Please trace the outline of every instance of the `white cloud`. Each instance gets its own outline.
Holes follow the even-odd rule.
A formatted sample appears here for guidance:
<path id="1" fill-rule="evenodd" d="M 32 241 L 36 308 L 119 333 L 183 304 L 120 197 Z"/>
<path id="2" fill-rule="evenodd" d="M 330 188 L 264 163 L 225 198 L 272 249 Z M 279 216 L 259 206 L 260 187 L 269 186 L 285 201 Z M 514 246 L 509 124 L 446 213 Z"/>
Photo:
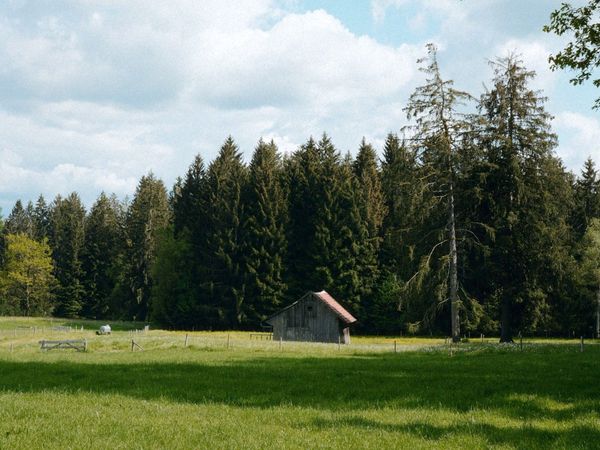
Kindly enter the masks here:
<path id="1" fill-rule="evenodd" d="M 248 160 L 258 138 L 273 139 L 286 153 L 294 150 L 310 136 L 328 132 L 341 150 L 356 150 L 363 135 L 379 146 L 389 131 L 398 131 L 405 121 L 402 108 L 420 76 L 415 61 L 425 52 L 420 39 L 439 43 L 443 76 L 455 79 L 457 87 L 477 94 L 486 78 L 486 59 L 511 49 L 523 53 L 526 64 L 538 71 L 543 88 L 555 83 L 544 62 L 554 43 L 514 31 L 521 25 L 513 7 L 499 0 L 480 1 L 432 0 L 371 0 L 371 13 L 381 29 L 390 7 L 407 14 L 405 31 L 420 33 L 419 43 L 383 44 L 323 10 L 303 11 L 298 0 L 175 0 L 168 2 L 86 0 L 54 2 L 16 1 L 0 2 L 0 135 L 1 163 L 0 202 L 4 209 L 17 198 L 35 198 L 40 191 L 49 195 L 77 189 L 89 206 L 101 189 L 121 195 L 131 194 L 138 178 L 151 169 L 168 184 L 183 173 L 198 151 L 210 162 L 228 133 L 233 135 Z M 540 2 L 520 2 L 524 10 L 540 8 Z"/>
<path id="2" fill-rule="evenodd" d="M 564 160 L 567 166 L 577 171 L 582 167 L 585 160 L 589 156 L 598 163 L 600 160 L 600 119 L 569 111 L 565 111 L 556 115 L 554 124 L 560 138 L 559 156 Z"/>
<path id="3" fill-rule="evenodd" d="M 196 152 L 201 152 L 206 160 L 212 159 L 224 138 L 232 133 L 248 157 L 259 137 L 272 138 L 286 151 L 291 151 L 312 135 L 330 132 L 342 149 L 357 148 L 362 135 L 377 130 L 399 129 L 397 110 L 391 113 L 380 104 L 396 104 L 408 95 L 408 87 L 417 73 L 414 62 L 423 49 L 408 45 L 389 46 L 355 34 L 334 17 L 322 10 L 290 14 L 272 0 L 237 1 L 233 2 L 180 0 L 162 4 L 142 1 L 112 2 L 89 0 L 54 7 L 50 4 L 0 4 L 0 83 L 0 94 L 6 92 L 6 100 L 0 108 L 0 145 L 22 158 L 5 167 L 24 181 L 19 184 L 19 197 L 32 198 L 39 192 L 79 191 L 88 205 L 101 189 L 123 195 L 131 193 L 135 179 L 152 169 L 169 184 L 186 169 Z M 0 195 L 5 197 L 9 185 L 4 183 Z"/>

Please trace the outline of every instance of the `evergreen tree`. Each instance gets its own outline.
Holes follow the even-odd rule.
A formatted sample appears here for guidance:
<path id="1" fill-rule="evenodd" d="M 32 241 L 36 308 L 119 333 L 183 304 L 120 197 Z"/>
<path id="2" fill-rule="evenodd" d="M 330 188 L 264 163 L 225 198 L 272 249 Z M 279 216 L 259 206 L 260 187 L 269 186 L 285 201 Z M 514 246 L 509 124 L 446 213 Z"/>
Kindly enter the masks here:
<path id="1" fill-rule="evenodd" d="M 124 281 L 127 285 L 129 295 L 128 302 L 126 306 L 127 316 L 136 320 L 148 321 L 149 313 L 149 307 L 152 284 L 151 270 L 156 254 L 156 249 L 159 233 L 169 226 L 170 212 L 167 193 L 163 182 L 151 174 L 142 177 L 136 189 L 133 200 L 127 212 L 125 229 L 127 242 L 126 256 L 127 276 Z"/>
<path id="2" fill-rule="evenodd" d="M 513 56 L 493 62 L 495 74 L 492 90 L 483 95 L 480 102 L 484 127 L 481 137 L 488 167 L 483 189 L 487 194 L 482 206 L 486 222 L 494 229 L 494 240 L 489 245 L 490 253 L 485 262 L 488 285 L 486 297 L 498 300 L 501 310 L 501 342 L 512 342 L 515 326 L 529 332 L 548 325 L 549 311 L 549 291 L 559 289 L 557 282 L 562 278 L 556 271 L 557 265 L 566 267 L 570 264 L 564 249 L 569 232 L 565 215 L 570 205 L 570 187 L 564 170 L 552 153 L 557 137 L 551 132 L 550 121 L 551 117 L 544 109 L 544 98 L 527 86 L 535 73 L 526 70 Z"/>
<path id="3" fill-rule="evenodd" d="M 208 324 L 221 327 L 235 327 L 244 322 L 244 263 L 241 244 L 242 210 L 242 191 L 246 178 L 246 168 L 243 163 L 241 154 L 231 135 L 223 144 L 216 159 L 210 164 L 207 176 L 207 205 L 206 274 L 203 299 L 207 301 L 203 306 L 204 314 Z"/>
<path id="4" fill-rule="evenodd" d="M 205 165 L 203 160 L 200 155 L 197 155 L 188 170 L 184 179 L 179 181 L 175 186 L 173 192 L 173 219 L 176 235 L 187 229 L 192 238 L 196 237 L 201 240 L 196 243 L 195 247 L 202 246 L 206 235 L 207 191 L 207 182 Z"/>
<path id="5" fill-rule="evenodd" d="M 254 152 L 249 169 L 248 181 L 244 197 L 245 208 L 243 225 L 244 231 L 245 289 L 247 299 L 244 311 L 250 326 L 256 326 L 279 308 L 282 303 L 286 288 L 283 278 L 284 263 L 287 247 L 285 232 L 287 220 L 287 201 L 282 178 L 282 164 L 274 142 L 266 143 L 260 140 Z"/>
<path id="6" fill-rule="evenodd" d="M 41 241 L 49 236 L 50 222 L 50 210 L 46 203 L 45 198 L 40 194 L 34 208 L 32 216 L 33 220 L 34 238 L 39 241 Z"/>
<path id="7" fill-rule="evenodd" d="M 334 277 L 333 270 L 335 253 L 333 232 L 336 225 L 335 220 L 336 197 L 339 187 L 337 176 L 340 164 L 340 156 L 326 136 L 317 144 L 312 138 L 295 153 L 290 168 L 289 181 L 290 195 L 289 262 L 288 273 L 291 297 L 297 298 L 309 290 L 317 291 L 334 288 Z"/>
<path id="8" fill-rule="evenodd" d="M 50 218 L 50 242 L 55 271 L 55 276 L 59 284 L 57 292 L 57 303 L 56 314 L 65 317 L 78 317 L 84 301 L 84 289 L 82 283 L 81 252 L 84 241 L 84 225 L 85 211 L 79 197 L 75 192 L 65 198 L 57 196 L 52 207 Z"/>
<path id="9" fill-rule="evenodd" d="M 596 339 L 600 337 L 600 219 L 594 217 L 590 222 L 585 234 L 581 242 L 582 254 L 581 260 L 579 265 L 580 279 L 580 283 L 589 291 L 583 296 L 582 307 L 577 312 L 579 317 L 589 320 L 592 310 L 595 314 L 594 327 Z M 577 330 L 584 333 L 586 327 L 581 327 Z M 569 322 L 573 323 L 572 317 Z"/>
<path id="10" fill-rule="evenodd" d="M 573 228 L 578 238 L 582 237 L 592 219 L 600 216 L 600 181 L 593 160 L 589 156 L 585 163 L 580 177 L 576 180 L 574 188 L 574 196 L 575 206 L 573 212 Z"/>
<path id="11" fill-rule="evenodd" d="M 354 236 L 355 244 L 360 246 L 360 254 L 358 261 L 360 268 L 360 283 L 362 287 L 362 296 L 368 298 L 372 295 L 379 273 L 378 260 L 382 235 L 382 226 L 385 213 L 385 206 L 380 173 L 377 162 L 377 156 L 373 147 L 363 139 L 356 158 L 353 164 L 354 179 L 353 188 L 351 194 L 358 206 L 361 224 L 364 229 L 356 231 L 364 232 L 365 236 Z"/>
<path id="12" fill-rule="evenodd" d="M 24 234 L 29 237 L 33 237 L 34 233 L 32 217 L 32 208 L 31 202 L 29 202 L 27 208 L 23 208 L 22 200 L 17 200 L 5 223 L 5 232 L 11 234 Z"/>
<path id="13" fill-rule="evenodd" d="M 389 134 L 386 139 L 383 154 L 381 179 L 386 214 L 383 219 L 381 235 L 382 241 L 379 262 L 381 274 L 377 287 L 376 302 L 370 312 L 371 330 L 379 332 L 386 332 L 395 326 L 395 333 L 404 325 L 420 323 L 426 315 L 425 303 L 420 299 L 421 289 L 407 290 L 402 288 L 419 269 L 419 261 L 422 255 L 427 255 L 435 243 L 423 237 L 437 237 L 437 233 L 429 234 L 431 230 L 425 229 L 435 203 L 424 179 L 423 170 L 419 163 L 415 147 L 409 147 L 394 134 Z"/>
<path id="14" fill-rule="evenodd" d="M 416 239 L 412 237 L 420 224 L 417 215 L 422 209 L 419 200 L 420 189 L 419 182 L 420 177 L 418 161 L 414 151 L 402 144 L 396 135 L 390 133 L 385 140 L 382 165 L 382 188 L 384 196 L 386 214 L 382 224 L 382 246 L 380 255 L 382 268 L 397 275 L 405 281 L 411 277 L 415 269 L 413 262 L 414 258 L 414 243 Z"/>
<path id="15" fill-rule="evenodd" d="M 183 235 L 175 236 L 173 229 L 170 227 L 159 233 L 155 259 L 152 265 L 151 272 L 153 283 L 151 297 L 151 319 L 163 325 L 176 328 L 192 329 L 203 323 L 199 317 L 201 313 L 194 276 L 195 268 L 190 262 L 195 259 L 188 239 Z"/>
<path id="16" fill-rule="evenodd" d="M 339 153 L 328 138 L 325 134 L 318 144 L 311 138 L 294 156 L 288 167 L 290 198 L 290 224 L 289 228 L 288 273 L 290 290 L 292 297 L 298 297 L 308 290 L 317 290 L 326 289 L 335 297 L 340 299 L 352 312 L 357 313 L 361 302 L 361 286 L 359 260 L 362 255 L 359 246 L 360 239 L 367 239 L 367 226 L 361 217 L 357 193 L 357 185 L 351 162 L 348 158 L 342 162 Z"/>
<path id="17" fill-rule="evenodd" d="M 85 289 L 85 301 L 83 305 L 82 314 L 87 317 L 96 318 L 106 318 L 111 316 L 110 306 L 110 299 L 114 289 L 118 282 L 118 275 L 121 271 L 122 257 L 125 244 L 123 233 L 122 215 L 120 210 L 121 206 L 115 196 L 108 197 L 102 192 L 91 209 L 85 221 L 85 237 L 81 257 L 84 276 L 82 281 Z"/>
<path id="18" fill-rule="evenodd" d="M 331 264 L 333 279 L 332 286 L 326 287 L 340 298 L 346 307 L 352 311 L 356 316 L 363 317 L 363 302 L 370 300 L 377 273 L 376 263 L 377 259 L 378 236 L 370 237 L 368 228 L 375 223 L 369 220 L 379 221 L 377 217 L 369 216 L 359 193 L 365 186 L 359 185 L 359 180 L 353 171 L 353 163 L 349 153 L 343 161 L 338 170 L 334 192 L 333 225 L 329 232 L 331 239 Z M 367 181 L 367 175 L 363 172 L 363 181 Z M 371 194 L 376 194 L 372 188 Z"/>
<path id="19" fill-rule="evenodd" d="M 429 63 L 422 71 L 427 74 L 426 84 L 417 88 L 411 96 L 406 110 L 409 119 L 414 119 L 416 123 L 412 128 L 415 140 L 422 153 L 421 157 L 432 189 L 440 200 L 445 203 L 446 212 L 445 239 L 437 243 L 432 249 L 431 253 L 424 260 L 420 272 L 429 271 L 431 258 L 436 248 L 446 248 L 447 270 L 448 275 L 440 285 L 438 292 L 443 294 L 437 300 L 443 303 L 447 300 L 450 305 L 451 331 L 453 341 L 460 341 L 460 320 L 459 311 L 461 307 L 459 296 L 456 210 L 456 190 L 458 173 L 457 166 L 458 155 L 462 151 L 463 135 L 469 128 L 469 124 L 464 115 L 458 112 L 458 107 L 471 98 L 468 94 L 454 89 L 452 81 L 442 79 L 437 61 L 436 48 L 431 43 L 428 47 L 429 55 Z"/>

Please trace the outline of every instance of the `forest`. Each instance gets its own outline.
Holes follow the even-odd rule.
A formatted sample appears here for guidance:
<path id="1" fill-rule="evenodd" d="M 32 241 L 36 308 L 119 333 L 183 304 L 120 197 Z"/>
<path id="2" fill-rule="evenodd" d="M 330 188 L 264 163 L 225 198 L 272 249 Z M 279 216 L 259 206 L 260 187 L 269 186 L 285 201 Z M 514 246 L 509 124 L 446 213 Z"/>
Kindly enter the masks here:
<path id="1" fill-rule="evenodd" d="M 429 56 L 419 63 L 426 79 L 407 101 L 405 111 L 411 125 L 388 135 L 380 152 L 364 139 L 355 154 L 342 154 L 327 135 L 309 139 L 292 154 L 281 155 L 274 142 L 259 140 L 248 164 L 232 137 L 227 137 L 214 160 L 205 162 L 200 154 L 170 189 L 151 173 L 142 177 L 131 200 L 101 193 L 88 212 L 76 192 L 47 201 L 41 194 L 37 201 L 18 202 L 3 221 L 0 248 L 0 315 L 33 315 L 150 321 L 172 329 L 260 329 L 265 318 L 310 290 L 327 290 L 359 319 L 358 332 L 382 334 L 431 334 L 452 336 L 456 341 L 473 333 L 498 336 L 507 343 L 519 335 L 565 336 L 596 335 L 600 299 L 600 182 L 594 162 L 589 158 L 578 175 L 567 170 L 555 152 L 557 143 L 543 94 L 530 87 L 534 76 L 515 55 L 492 61 L 493 77 L 479 98 L 458 90 L 440 74 L 435 47 L 429 46 Z"/>

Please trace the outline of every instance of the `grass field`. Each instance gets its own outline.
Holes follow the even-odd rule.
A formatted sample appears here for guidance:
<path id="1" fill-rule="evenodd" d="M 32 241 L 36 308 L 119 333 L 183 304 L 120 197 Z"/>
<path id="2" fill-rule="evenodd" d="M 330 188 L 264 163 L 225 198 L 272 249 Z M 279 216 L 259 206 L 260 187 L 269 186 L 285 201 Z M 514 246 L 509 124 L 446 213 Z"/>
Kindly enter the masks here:
<path id="1" fill-rule="evenodd" d="M 42 319 L 0 319 L 0 448 L 126 448 L 376 448 L 519 448 L 600 448 L 600 344 L 586 345 L 583 354 L 575 340 L 556 343 L 526 341 L 524 348 L 476 342 L 450 349 L 439 339 L 396 339 L 398 353 L 393 352 L 394 338 L 354 338 L 351 346 L 287 343 L 251 340 L 248 333 L 188 333 L 188 347 L 184 347 L 186 334 L 156 330 L 145 334 L 133 331 L 139 324 L 123 324 L 112 336 L 94 336 L 97 323 L 77 323 L 78 331 L 56 331 Z M 41 353 L 37 340 L 88 338 L 90 351 L 84 353 L 62 350 Z M 131 352 L 132 338 L 145 350 Z M 52 325 L 70 326 L 55 320 Z"/>

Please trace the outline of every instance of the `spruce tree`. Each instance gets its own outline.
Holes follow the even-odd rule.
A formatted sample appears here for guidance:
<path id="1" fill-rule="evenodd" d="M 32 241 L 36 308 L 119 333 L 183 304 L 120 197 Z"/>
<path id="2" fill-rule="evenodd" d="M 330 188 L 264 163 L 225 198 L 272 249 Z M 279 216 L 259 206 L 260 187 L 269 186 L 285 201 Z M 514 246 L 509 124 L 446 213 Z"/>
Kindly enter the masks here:
<path id="1" fill-rule="evenodd" d="M 457 231 L 456 216 L 456 190 L 458 173 L 457 166 L 458 155 L 462 150 L 462 137 L 469 127 L 468 120 L 458 110 L 460 105 L 471 99 L 469 95 L 454 88 L 452 81 L 441 79 L 435 47 L 431 43 L 428 47 L 429 57 L 427 66 L 421 69 L 427 75 L 426 84 L 417 88 L 410 98 L 406 110 L 408 118 L 415 120 L 415 125 L 409 128 L 414 132 L 413 138 L 422 155 L 421 156 L 431 188 L 439 200 L 445 204 L 446 214 L 445 237 L 432 248 L 430 255 L 434 253 L 438 247 L 446 249 L 447 263 L 447 288 L 445 280 L 440 286 L 440 292 L 448 292 L 437 300 L 446 301 L 450 304 L 451 332 L 452 341 L 460 341 L 460 317 L 459 313 L 461 306 L 459 296 Z M 428 255 L 424 260 L 421 271 L 428 269 L 432 257 Z"/>
<path id="2" fill-rule="evenodd" d="M 246 178 L 246 168 L 243 163 L 241 154 L 231 135 L 223 144 L 216 159 L 212 161 L 208 169 L 207 180 L 207 224 L 205 285 L 203 291 L 207 292 L 203 297 L 207 302 L 203 305 L 207 322 L 216 327 L 235 327 L 244 322 L 245 318 L 243 309 L 245 296 L 244 289 L 244 264 L 241 244 L 242 208 L 242 191 Z"/>
<path id="3" fill-rule="evenodd" d="M 203 325 L 197 286 L 197 281 L 194 276 L 196 269 L 193 264 L 194 256 L 187 236 L 181 234 L 175 235 L 174 230 L 170 227 L 159 233 L 156 251 L 156 256 L 152 264 L 151 273 L 153 283 L 151 295 L 151 319 L 163 325 L 175 328 L 192 329 Z"/>
<path id="4" fill-rule="evenodd" d="M 334 191 L 333 225 L 330 230 L 331 242 L 331 269 L 333 277 L 333 284 L 326 288 L 337 296 L 352 313 L 362 319 L 363 315 L 363 304 L 369 301 L 372 294 L 377 272 L 376 262 L 377 258 L 376 249 L 378 245 L 378 235 L 371 239 L 369 232 L 369 226 L 374 224 L 369 219 L 379 220 L 373 216 L 369 216 L 359 193 L 364 192 L 365 186 L 361 186 L 359 180 L 356 176 L 351 156 L 347 154 L 337 171 Z M 366 174 L 362 173 L 364 182 L 368 180 Z"/>
<path id="5" fill-rule="evenodd" d="M 581 175 L 575 182 L 574 191 L 574 199 L 575 203 L 572 220 L 573 224 L 573 228 L 578 239 L 582 237 L 592 219 L 600 217 L 600 182 L 594 162 L 589 156 L 584 163 Z"/>
<path id="6" fill-rule="evenodd" d="M 151 174 L 142 177 L 138 185 L 132 202 L 127 212 L 125 231 L 128 244 L 126 254 L 127 276 L 125 280 L 129 293 L 128 303 L 126 309 L 128 317 L 144 321 L 149 319 L 149 306 L 152 284 L 151 269 L 154 261 L 158 237 L 160 232 L 169 226 L 170 212 L 167 193 L 163 182 Z"/>
<path id="7" fill-rule="evenodd" d="M 414 151 L 401 143 L 397 135 L 389 134 L 386 139 L 384 147 L 382 165 L 382 187 L 386 212 L 382 225 L 382 246 L 380 255 L 381 265 L 385 270 L 398 275 L 401 279 L 408 280 L 413 274 L 415 267 L 413 263 L 414 257 L 414 240 L 412 236 L 419 224 L 416 215 L 421 209 L 419 202 L 419 168 L 416 155 Z"/>
<path id="8" fill-rule="evenodd" d="M 286 289 L 283 277 L 284 264 L 287 250 L 287 244 L 285 232 L 287 221 L 287 200 L 282 178 L 282 163 L 274 142 L 266 143 L 261 139 L 255 149 L 249 168 L 248 181 L 243 199 L 245 205 L 243 227 L 243 245 L 245 265 L 245 292 L 247 299 L 244 309 L 249 325 L 256 327 L 268 316 L 274 313 L 281 306 Z"/>
<path id="9" fill-rule="evenodd" d="M 33 207 L 30 201 L 25 209 L 21 201 L 22 200 L 17 200 L 5 223 L 5 232 L 11 234 L 23 234 L 29 237 L 34 237 L 34 227 L 32 215 L 33 213 Z"/>
<path id="10" fill-rule="evenodd" d="M 347 157 L 343 162 L 340 155 L 326 134 L 317 144 L 312 138 L 296 152 L 288 167 L 290 198 L 290 216 L 287 278 L 292 298 L 297 298 L 306 291 L 326 289 L 353 312 L 358 313 L 362 298 L 360 258 L 364 255 L 360 246 L 361 240 L 367 240 L 367 224 L 361 216 L 357 192 L 358 187 L 351 160 Z"/>
<path id="11" fill-rule="evenodd" d="M 318 145 L 312 138 L 295 153 L 291 164 L 289 186 L 290 190 L 289 267 L 288 273 L 291 296 L 295 298 L 310 290 L 317 291 L 324 289 L 332 290 L 334 286 L 335 243 L 334 230 L 337 225 L 335 220 L 339 185 L 338 175 L 340 164 L 340 156 L 325 134 Z"/>
<path id="12" fill-rule="evenodd" d="M 486 298 L 497 298 L 500 304 L 501 342 L 511 342 L 516 328 L 531 332 L 548 325 L 550 299 L 547 293 L 560 290 L 558 284 L 562 278 L 556 270 L 561 265 L 565 272 L 570 263 L 565 252 L 569 232 L 566 217 L 571 202 L 568 178 L 561 164 L 552 153 L 557 141 L 550 127 L 551 116 L 544 109 L 545 99 L 528 86 L 535 73 L 525 69 L 515 57 L 510 56 L 492 63 L 495 75 L 492 89 L 481 97 L 480 106 L 483 128 L 480 136 L 482 145 L 486 152 L 487 171 L 482 189 L 487 194 L 482 206 L 486 221 L 494 231 L 494 239 L 489 245 L 490 253 L 485 262 L 487 285 Z"/>
<path id="13" fill-rule="evenodd" d="M 363 288 L 362 296 L 368 298 L 372 295 L 379 273 L 378 261 L 382 236 L 382 225 L 386 210 L 385 206 L 380 173 L 377 161 L 377 155 L 373 147 L 363 139 L 356 158 L 353 164 L 354 179 L 354 188 L 352 192 L 359 209 L 360 219 L 364 228 L 365 236 L 361 242 L 361 236 L 354 236 L 362 250 L 358 260 L 360 267 L 360 277 Z"/>
<path id="14" fill-rule="evenodd" d="M 33 218 L 34 238 L 39 241 L 41 241 L 49 236 L 50 222 L 50 210 L 46 202 L 44 197 L 40 194 L 36 202 L 35 207 L 33 211 Z"/>
<path id="15" fill-rule="evenodd" d="M 123 226 L 119 203 L 116 197 L 108 197 L 102 192 L 91 209 L 85 221 L 85 238 L 81 256 L 84 275 L 83 283 L 85 291 L 85 300 L 83 306 L 82 313 L 85 317 L 96 318 L 106 318 L 111 316 L 110 305 L 111 295 L 118 281 L 118 275 L 122 269 L 121 265 L 125 241 L 123 233 Z"/>
<path id="16" fill-rule="evenodd" d="M 82 282 L 83 274 L 81 264 L 81 253 L 84 241 L 84 226 L 85 210 L 77 193 L 73 193 L 65 198 L 57 196 L 51 208 L 50 221 L 50 245 L 52 249 L 52 255 L 54 262 L 55 276 L 59 283 L 56 300 L 57 304 L 56 314 L 65 317 L 77 317 L 83 305 L 85 291 Z"/>

